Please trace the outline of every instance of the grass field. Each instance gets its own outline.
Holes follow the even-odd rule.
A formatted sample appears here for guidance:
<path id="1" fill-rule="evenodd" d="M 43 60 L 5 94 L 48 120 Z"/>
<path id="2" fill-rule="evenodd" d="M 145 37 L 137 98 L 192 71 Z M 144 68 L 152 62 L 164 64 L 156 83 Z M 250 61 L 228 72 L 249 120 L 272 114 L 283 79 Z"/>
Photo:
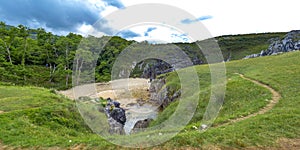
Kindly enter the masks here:
<path id="1" fill-rule="evenodd" d="M 202 134 L 192 126 L 199 126 L 210 95 L 210 89 L 209 85 L 210 75 L 208 65 L 197 66 L 196 69 L 200 78 L 201 90 L 200 100 L 195 115 L 187 126 L 176 136 L 167 142 L 156 147 L 157 149 L 192 148 L 222 148 L 227 149 L 251 147 L 258 148 L 278 147 L 280 139 L 300 139 L 300 94 L 299 90 L 300 84 L 300 52 L 292 52 L 281 55 L 243 60 L 226 63 L 227 75 L 227 87 L 225 101 L 218 117 L 211 128 Z M 84 123 L 73 101 L 67 99 L 59 95 L 54 94 L 53 90 L 31 87 L 22 87 L 10 85 L 3 83 L 0 87 L 0 111 L 4 111 L 0 114 L 0 139 L 2 147 L 5 145 L 11 148 L 47 148 L 51 147 L 62 148 L 73 148 L 77 147 L 93 149 L 114 149 L 122 147 L 111 144 L 92 132 Z M 251 79 L 257 80 L 273 88 L 280 93 L 282 98 L 272 109 L 264 114 L 258 115 L 242 121 L 219 127 L 216 127 L 235 118 L 249 115 L 258 111 L 267 105 L 272 96 L 270 91 L 250 81 L 243 79 L 235 73 L 240 73 Z M 177 108 L 178 101 L 170 105 L 159 115 L 157 119 L 152 125 L 159 124 L 169 117 Z M 168 77 L 168 84 L 178 89 L 178 80 L 175 75 L 170 74 Z"/>
<path id="2" fill-rule="evenodd" d="M 300 104 L 300 94 L 299 92 L 300 80 L 299 76 L 300 70 L 299 52 L 293 52 L 278 56 L 264 57 L 260 58 L 237 61 L 230 62 L 226 64 L 227 70 L 227 77 L 230 78 L 234 77 L 234 73 L 241 73 L 248 77 L 262 82 L 270 86 L 279 92 L 282 97 L 272 110 L 264 114 L 230 125 L 217 128 L 212 128 L 200 135 L 197 131 L 192 131 L 180 134 L 163 146 L 164 147 L 186 145 L 200 147 L 204 145 L 217 145 L 220 147 L 238 148 L 254 146 L 264 147 L 269 146 L 275 146 L 279 144 L 276 142 L 282 138 L 295 139 L 300 139 L 300 112 L 299 108 Z M 249 94 L 254 97 L 257 94 L 245 93 L 241 93 L 238 89 L 242 88 L 244 84 L 238 84 L 238 80 L 233 87 L 233 93 L 230 92 L 230 81 L 229 83 L 224 106 L 219 117 L 216 122 L 217 124 L 219 120 L 224 120 L 221 113 L 230 107 L 226 108 L 226 101 L 229 102 L 232 98 L 236 101 L 249 98 Z M 254 103 L 251 103 L 247 110 L 253 109 Z M 204 68 L 203 66 L 198 66 L 197 70 L 200 70 Z M 249 105 L 249 102 L 243 102 L 242 105 Z M 253 89 L 253 86 L 247 86 L 243 88 L 249 88 Z M 242 111 L 243 109 L 238 108 L 238 111 Z M 264 95 L 259 95 L 258 97 L 262 97 Z M 235 99 L 234 97 L 238 98 L 240 99 Z"/>

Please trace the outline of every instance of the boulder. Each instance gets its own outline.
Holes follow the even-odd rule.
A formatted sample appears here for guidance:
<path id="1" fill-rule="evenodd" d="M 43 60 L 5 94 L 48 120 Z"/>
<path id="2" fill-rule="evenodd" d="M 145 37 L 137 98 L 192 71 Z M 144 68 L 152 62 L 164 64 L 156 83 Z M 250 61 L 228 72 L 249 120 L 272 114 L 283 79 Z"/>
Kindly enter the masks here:
<path id="1" fill-rule="evenodd" d="M 148 127 L 149 127 L 151 121 L 153 121 L 153 119 L 147 118 L 149 119 L 140 120 L 136 122 L 132 130 L 131 129 L 131 133 L 136 133 L 141 131 Z"/>
<path id="2" fill-rule="evenodd" d="M 124 125 L 117 121 L 111 117 L 108 117 L 108 122 L 110 127 L 109 132 L 111 134 L 115 134 L 124 135 L 125 133 L 124 129 Z"/>
<path id="3" fill-rule="evenodd" d="M 126 119 L 125 110 L 119 107 L 119 103 L 115 101 L 112 100 L 108 102 L 105 108 L 105 113 L 108 119 L 109 127 L 110 127 L 109 132 L 111 134 L 125 134 L 124 127 L 124 123 L 125 125 Z"/>

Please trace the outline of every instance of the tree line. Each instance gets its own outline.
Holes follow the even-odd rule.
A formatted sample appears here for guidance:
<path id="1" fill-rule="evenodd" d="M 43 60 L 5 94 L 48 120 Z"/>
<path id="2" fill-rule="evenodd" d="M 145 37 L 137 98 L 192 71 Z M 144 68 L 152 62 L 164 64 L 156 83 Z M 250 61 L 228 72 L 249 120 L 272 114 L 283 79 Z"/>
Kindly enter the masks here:
<path id="1" fill-rule="evenodd" d="M 71 87 L 72 77 L 73 64 L 76 56 L 76 51 L 86 53 L 91 56 L 96 57 L 92 50 L 98 43 L 90 43 L 91 46 L 83 48 L 85 43 L 80 45 L 80 44 L 84 38 L 80 35 L 71 33 L 65 36 L 58 36 L 46 31 L 42 28 L 32 29 L 22 25 L 16 27 L 7 25 L 3 22 L 0 22 L 0 81 L 15 84 L 41 86 L 62 89 Z M 98 50 L 95 73 L 96 72 L 96 81 L 110 81 L 110 71 L 114 61 L 118 54 L 126 47 L 132 43 L 132 41 L 128 41 L 119 37 L 109 37 L 95 38 L 94 36 L 95 42 L 109 40 L 105 46 L 100 50 Z M 93 42 L 91 39 L 89 42 Z"/>

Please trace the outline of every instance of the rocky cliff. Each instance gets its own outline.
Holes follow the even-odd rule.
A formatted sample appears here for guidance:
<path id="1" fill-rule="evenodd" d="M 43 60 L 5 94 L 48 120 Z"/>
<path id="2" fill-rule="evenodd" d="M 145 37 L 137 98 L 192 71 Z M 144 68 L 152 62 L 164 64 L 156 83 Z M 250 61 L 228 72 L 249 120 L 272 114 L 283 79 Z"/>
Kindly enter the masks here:
<path id="1" fill-rule="evenodd" d="M 162 109 L 163 109 L 169 105 L 169 104 L 177 99 L 181 96 L 181 91 L 179 90 L 175 91 L 168 86 L 166 86 L 166 82 L 165 79 L 154 79 L 151 84 L 149 89 L 150 95 L 150 99 L 149 101 L 155 105 L 157 105 Z"/>
<path id="2" fill-rule="evenodd" d="M 193 65 L 199 65 L 204 63 L 196 56 L 192 59 L 190 60 L 193 62 L 185 61 L 180 61 L 180 59 L 176 59 L 176 58 L 171 59 L 169 63 L 165 62 L 166 61 L 156 59 L 146 60 L 141 62 L 137 64 L 135 68 L 135 72 L 138 72 L 139 77 L 143 78 L 154 79 L 159 75 L 174 71 L 174 65 L 177 65 L 178 68 L 184 68 Z"/>
<path id="3" fill-rule="evenodd" d="M 276 55 L 282 53 L 298 50 L 300 50 L 300 30 L 295 30 L 286 34 L 284 38 L 282 39 L 271 39 L 272 43 L 266 50 L 262 50 L 260 53 L 256 54 L 252 54 L 245 57 L 244 59 L 259 57 L 265 56 Z"/>
<path id="4" fill-rule="evenodd" d="M 153 119 L 149 118 L 150 119 L 146 119 L 137 121 L 130 133 L 133 134 L 133 133 L 137 133 L 144 130 L 149 127 L 151 121 L 152 123 Z"/>

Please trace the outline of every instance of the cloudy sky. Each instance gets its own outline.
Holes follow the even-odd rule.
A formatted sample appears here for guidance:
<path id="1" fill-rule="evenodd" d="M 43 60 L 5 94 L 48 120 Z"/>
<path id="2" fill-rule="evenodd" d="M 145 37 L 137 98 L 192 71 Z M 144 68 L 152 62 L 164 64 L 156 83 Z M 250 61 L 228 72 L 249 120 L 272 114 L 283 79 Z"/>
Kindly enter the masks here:
<path id="1" fill-rule="evenodd" d="M 171 16 L 175 22 L 180 27 L 195 28 L 195 24 L 203 24 L 212 36 L 216 36 L 232 34 L 260 33 L 263 32 L 285 32 L 300 29 L 300 23 L 299 19 L 300 15 L 298 5 L 298 0 L 275 0 L 271 1 L 265 0 L 0 0 L 0 20 L 12 25 L 22 24 L 34 28 L 42 27 L 56 34 L 63 35 L 72 32 L 79 33 L 85 35 L 92 33 L 99 35 L 117 35 L 127 39 L 140 41 L 147 40 L 159 40 L 167 42 L 188 42 L 199 39 L 193 39 L 189 38 L 190 33 L 174 28 L 163 20 L 157 24 L 144 24 L 134 25 L 130 27 L 125 27 L 121 30 L 116 28 L 103 18 L 119 11 L 125 10 L 135 5 L 141 4 L 152 3 L 165 4 L 177 7 L 179 9 L 187 12 L 194 17 L 186 17 L 181 15 Z M 144 15 L 143 9 L 136 14 Z M 167 12 L 159 12 L 162 16 Z M 117 24 L 120 22 L 116 21 L 113 23 Z M 97 21 L 97 26 L 93 26 Z M 157 14 L 156 10 L 152 10 Z"/>

